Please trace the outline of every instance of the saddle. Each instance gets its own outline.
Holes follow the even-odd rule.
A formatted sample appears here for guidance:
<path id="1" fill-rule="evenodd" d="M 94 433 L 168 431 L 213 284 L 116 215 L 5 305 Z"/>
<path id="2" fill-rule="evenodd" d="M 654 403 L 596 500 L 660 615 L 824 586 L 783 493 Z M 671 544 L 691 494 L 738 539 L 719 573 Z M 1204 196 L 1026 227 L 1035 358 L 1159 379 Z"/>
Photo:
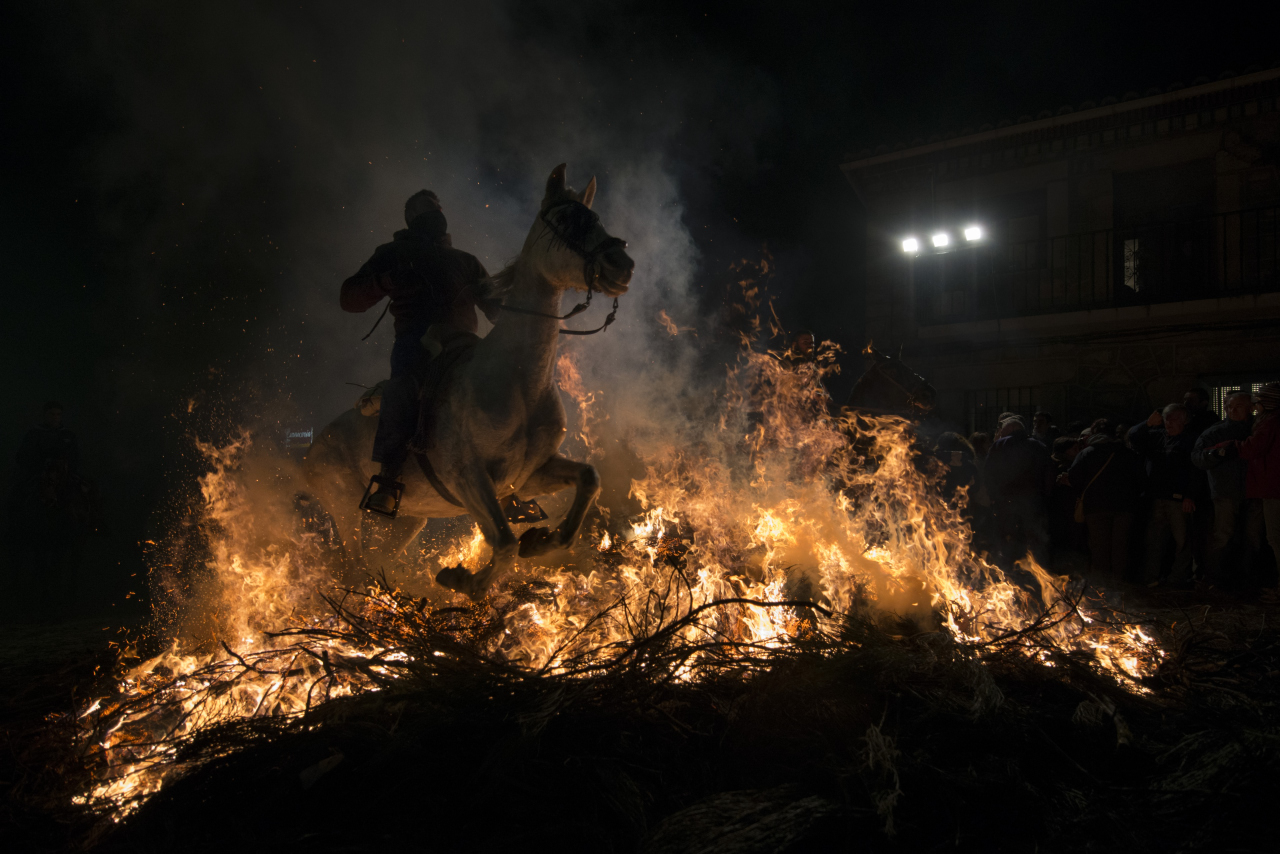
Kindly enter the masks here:
<path id="1" fill-rule="evenodd" d="M 423 339 L 423 345 L 431 356 L 418 380 L 419 394 L 419 416 L 417 430 L 409 445 L 410 452 L 416 455 L 423 455 L 435 447 L 435 432 L 438 404 L 456 373 L 453 369 L 467 362 L 474 354 L 476 344 L 481 340 L 479 336 L 444 324 L 430 327 Z"/>
<path id="2" fill-rule="evenodd" d="M 446 324 L 440 324 L 431 327 L 423 337 L 423 346 L 430 357 L 417 380 L 419 392 L 419 416 L 417 429 L 408 447 L 431 485 L 446 501 L 457 506 L 462 505 L 440 480 L 426 455 L 434 447 L 439 403 L 457 373 L 454 369 L 472 358 L 479 336 Z M 536 501 L 523 501 L 511 494 L 500 502 L 507 520 L 512 523 L 529 523 L 546 520 L 548 516 Z M 379 415 L 383 383 L 379 383 L 358 400 L 356 408 L 367 416 Z"/>

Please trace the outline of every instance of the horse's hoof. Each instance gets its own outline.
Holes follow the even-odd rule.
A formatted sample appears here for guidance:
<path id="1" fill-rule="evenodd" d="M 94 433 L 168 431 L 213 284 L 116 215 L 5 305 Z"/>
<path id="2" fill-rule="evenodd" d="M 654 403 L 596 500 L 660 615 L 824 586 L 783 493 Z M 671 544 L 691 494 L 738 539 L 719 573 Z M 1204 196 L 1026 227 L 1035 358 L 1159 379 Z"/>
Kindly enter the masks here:
<path id="1" fill-rule="evenodd" d="M 557 547 L 553 533 L 546 527 L 529 528 L 520 536 L 518 552 L 520 557 L 525 558 L 538 556 L 546 553 Z"/>
<path id="2" fill-rule="evenodd" d="M 453 591 L 471 595 L 474 587 L 474 574 L 460 566 L 453 566 L 442 569 L 435 577 L 436 582 L 442 586 Z"/>

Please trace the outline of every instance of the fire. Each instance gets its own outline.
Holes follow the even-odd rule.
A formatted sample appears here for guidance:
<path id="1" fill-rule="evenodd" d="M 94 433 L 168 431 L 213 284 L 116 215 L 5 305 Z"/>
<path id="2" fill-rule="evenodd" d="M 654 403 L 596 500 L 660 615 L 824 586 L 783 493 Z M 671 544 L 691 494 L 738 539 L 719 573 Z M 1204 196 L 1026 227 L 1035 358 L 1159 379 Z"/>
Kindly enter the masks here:
<path id="1" fill-rule="evenodd" d="M 785 645 L 802 633 L 832 630 L 844 612 L 869 605 L 906 615 L 974 646 L 1015 643 L 1028 630 L 1060 649 L 1088 654 L 1099 668 L 1137 689 L 1162 654 L 1148 633 L 1111 613 L 1085 605 L 1081 587 L 1026 560 L 1014 580 L 973 552 L 961 504 L 944 501 L 928 468 L 917 464 L 911 423 L 895 417 L 831 417 L 812 373 L 789 370 L 769 355 L 747 351 L 718 397 L 718 416 L 635 440 L 646 473 L 630 489 L 645 511 L 634 519 L 614 522 L 552 569 L 521 567 L 513 583 L 479 606 L 429 589 L 420 598 L 376 585 L 338 602 L 320 594 L 335 590 L 319 539 L 262 510 L 243 471 L 249 439 L 224 448 L 202 447 L 213 469 L 203 480 L 203 517 L 211 542 L 208 581 L 196 596 L 206 621 L 163 653 L 126 671 L 112 696 L 95 698 L 82 715 L 102 782 L 83 798 L 121 816 L 185 770 L 174 761 L 182 741 L 214 723 L 262 715 L 296 715 L 326 700 L 387 685 L 406 653 L 386 650 L 338 629 L 356 620 L 413 626 L 442 615 L 488 654 L 539 672 L 573 673 L 664 627 L 694 644 L 715 637 L 762 648 Z M 569 353 L 557 361 L 562 389 L 579 405 L 579 440 L 592 457 L 601 457 L 599 394 L 587 388 Z M 486 547 L 478 528 L 431 554 L 440 565 L 482 563 Z M 496 612 L 502 629 L 491 637 L 467 628 L 491 623 Z M 694 655 L 677 676 L 696 680 L 701 660 Z M 1042 643 L 1025 645 L 1027 654 L 1048 662 Z"/>

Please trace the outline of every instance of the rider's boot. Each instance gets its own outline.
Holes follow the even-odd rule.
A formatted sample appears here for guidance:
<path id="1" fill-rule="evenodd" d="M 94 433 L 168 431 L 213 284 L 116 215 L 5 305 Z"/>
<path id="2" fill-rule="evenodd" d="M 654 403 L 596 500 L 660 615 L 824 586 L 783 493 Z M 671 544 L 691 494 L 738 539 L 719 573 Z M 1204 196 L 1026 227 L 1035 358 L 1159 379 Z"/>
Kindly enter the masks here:
<path id="1" fill-rule="evenodd" d="M 366 498 L 362 505 L 365 510 L 394 518 L 398 508 L 401 486 L 398 481 L 403 462 L 399 463 L 382 462 L 379 476 L 375 477 L 372 484 L 373 490 Z"/>

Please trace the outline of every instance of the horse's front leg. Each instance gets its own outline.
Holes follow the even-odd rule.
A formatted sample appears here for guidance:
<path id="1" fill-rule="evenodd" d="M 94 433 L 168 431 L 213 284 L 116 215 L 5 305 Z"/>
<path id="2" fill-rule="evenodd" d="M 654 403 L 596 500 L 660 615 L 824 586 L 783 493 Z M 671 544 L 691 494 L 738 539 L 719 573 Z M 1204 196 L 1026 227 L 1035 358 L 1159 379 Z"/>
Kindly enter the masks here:
<path id="1" fill-rule="evenodd" d="M 524 557 L 537 556 L 558 548 L 567 548 L 572 544 L 580 530 L 587 511 L 601 489 L 599 475 L 594 466 L 570 460 L 556 454 L 532 474 L 521 491 L 530 496 L 553 493 L 572 485 L 577 485 L 574 501 L 560 525 L 553 532 L 544 527 L 532 528 L 524 532 L 519 541 L 519 556 Z"/>
<path id="2" fill-rule="evenodd" d="M 506 519 L 497 497 L 494 484 L 482 465 L 477 463 L 467 467 L 465 476 L 460 482 L 449 484 L 461 503 L 478 525 L 493 554 L 485 568 L 473 573 L 460 566 L 448 567 L 437 573 L 436 582 L 447 588 L 464 593 L 474 599 L 480 599 L 492 584 L 499 580 L 513 567 L 518 551 L 518 542 Z"/>

